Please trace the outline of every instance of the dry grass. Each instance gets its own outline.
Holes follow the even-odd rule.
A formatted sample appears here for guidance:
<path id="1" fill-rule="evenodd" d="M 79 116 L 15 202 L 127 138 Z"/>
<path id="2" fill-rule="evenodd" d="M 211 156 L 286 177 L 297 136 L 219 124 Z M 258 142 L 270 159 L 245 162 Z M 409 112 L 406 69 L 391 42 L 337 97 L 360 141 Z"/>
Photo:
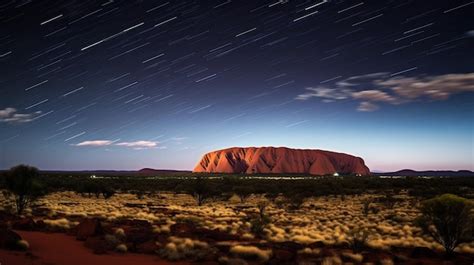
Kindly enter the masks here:
<path id="1" fill-rule="evenodd" d="M 339 197 L 323 197 L 308 199 L 300 209 L 293 211 L 287 211 L 271 203 L 266 208 L 266 213 L 271 219 L 271 224 L 264 229 L 264 240 L 271 242 L 292 241 L 305 244 L 321 241 L 328 245 L 350 244 L 350 233 L 355 229 L 368 231 L 367 246 L 377 249 L 389 249 L 393 247 L 425 247 L 441 251 L 441 247 L 412 223 L 419 215 L 418 210 L 412 206 L 415 199 L 405 194 L 396 195 L 400 201 L 393 207 L 387 207 L 382 203 L 377 203 L 376 199 L 382 195 L 367 195 L 347 196 L 343 199 Z M 44 222 L 52 228 L 65 229 L 73 227 L 78 219 L 84 217 L 98 217 L 110 220 L 123 219 L 136 219 L 145 220 L 153 224 L 155 233 L 169 234 L 171 225 L 184 220 L 196 223 L 203 227 L 241 236 L 244 240 L 254 240 L 250 230 L 250 224 L 247 217 L 258 212 L 257 203 L 263 199 L 259 196 L 251 196 L 244 204 L 234 198 L 226 202 L 214 202 L 197 207 L 191 196 L 183 194 L 160 193 L 161 199 L 145 196 L 139 200 L 134 194 L 119 193 L 107 200 L 83 197 L 72 192 L 61 192 L 48 195 L 37 202 L 37 206 L 47 209 L 49 217 Z M 456 250 L 465 253 L 474 253 L 474 242 L 461 244 Z M 6 209 L 12 205 L 0 193 L 0 208 Z M 169 252 L 173 253 L 174 248 L 178 249 L 179 244 L 170 238 Z M 368 212 L 364 210 L 364 203 L 368 200 L 372 201 Z M 303 249 L 306 254 L 314 253 L 313 249 Z M 115 232 L 118 236 L 122 235 L 123 230 Z M 180 254 L 171 254 L 178 257 Z"/>

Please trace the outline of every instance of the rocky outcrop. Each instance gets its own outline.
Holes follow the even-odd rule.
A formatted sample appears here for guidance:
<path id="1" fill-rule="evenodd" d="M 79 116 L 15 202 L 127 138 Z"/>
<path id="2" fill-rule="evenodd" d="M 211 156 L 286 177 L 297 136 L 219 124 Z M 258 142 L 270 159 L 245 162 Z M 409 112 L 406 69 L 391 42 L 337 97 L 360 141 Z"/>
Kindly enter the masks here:
<path id="1" fill-rule="evenodd" d="M 320 150 L 294 149 L 279 147 L 253 147 L 243 148 L 235 147 L 216 151 L 205 154 L 192 172 L 223 173 L 244 173 L 248 174 L 261 173 L 265 174 L 270 173 L 280 174 L 284 173 L 293 174 L 330 175 L 337 173 L 340 174 L 369 175 L 371 171 L 364 163 L 362 158 L 342 153 Z"/>
<path id="2" fill-rule="evenodd" d="M 76 230 L 77 229 L 76 239 L 79 240 L 83 241 L 87 240 L 87 238 L 95 236 L 102 234 L 102 227 L 100 221 L 97 219 L 85 219 L 77 226 Z"/>
<path id="3" fill-rule="evenodd" d="M 0 231 L 0 249 L 5 249 L 18 250 L 19 248 L 18 242 L 22 239 L 20 235 L 13 231 L 9 229 L 5 228 L 1 228 Z"/>

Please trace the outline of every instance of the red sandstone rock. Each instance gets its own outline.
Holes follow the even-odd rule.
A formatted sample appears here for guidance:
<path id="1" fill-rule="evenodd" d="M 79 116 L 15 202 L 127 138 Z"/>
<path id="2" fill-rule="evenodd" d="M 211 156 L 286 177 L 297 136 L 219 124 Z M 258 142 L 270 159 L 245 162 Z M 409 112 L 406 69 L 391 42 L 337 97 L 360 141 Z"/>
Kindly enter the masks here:
<path id="1" fill-rule="evenodd" d="M 88 237 L 85 241 L 85 246 L 90 249 L 92 249 L 94 254 L 98 254 L 98 255 L 102 254 L 106 254 L 108 249 L 107 248 L 107 241 L 104 239 L 100 237 L 96 237 L 90 236 L 92 237 Z"/>
<path id="2" fill-rule="evenodd" d="M 223 173 L 245 173 L 249 174 L 256 173 L 279 173 L 308 174 L 317 175 L 348 174 L 368 175 L 370 172 L 369 168 L 365 165 L 362 158 L 342 153 L 320 150 L 292 149 L 281 147 L 258 147 L 241 148 L 235 147 L 216 151 L 205 154 L 192 172 Z"/>
<path id="3" fill-rule="evenodd" d="M 19 246 L 18 245 L 18 241 L 22 240 L 21 236 L 19 235 L 15 232 L 9 229 L 0 229 L 0 248 L 7 249 L 16 250 L 20 250 Z"/>
<path id="4" fill-rule="evenodd" d="M 138 245 L 137 244 L 136 251 L 138 253 L 151 254 L 155 254 L 158 249 L 158 247 L 155 242 L 154 240 L 151 240 L 147 241 Z"/>
<path id="5" fill-rule="evenodd" d="M 35 221 L 31 218 L 24 218 L 19 220 L 12 225 L 13 229 L 17 230 L 32 231 L 38 230 L 38 226 Z"/>
<path id="6" fill-rule="evenodd" d="M 98 235 L 102 233 L 102 227 L 100 221 L 96 219 L 84 219 L 77 227 L 77 231 L 76 238 L 83 241 L 90 237 Z"/>
<path id="7" fill-rule="evenodd" d="M 178 223 L 171 225 L 170 230 L 173 235 L 175 235 L 183 237 L 189 237 L 193 235 L 196 232 L 196 228 L 194 224 L 190 223 Z"/>

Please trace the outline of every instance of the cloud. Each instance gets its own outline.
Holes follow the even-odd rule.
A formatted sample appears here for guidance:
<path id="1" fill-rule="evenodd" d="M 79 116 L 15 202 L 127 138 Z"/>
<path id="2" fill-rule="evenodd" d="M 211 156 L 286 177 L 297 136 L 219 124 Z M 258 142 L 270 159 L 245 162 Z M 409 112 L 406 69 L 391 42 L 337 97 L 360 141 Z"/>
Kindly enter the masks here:
<path id="1" fill-rule="evenodd" d="M 94 140 L 90 141 L 84 141 L 80 143 L 74 145 L 79 146 L 107 146 L 112 144 L 113 142 L 114 141 L 106 140 Z"/>
<path id="2" fill-rule="evenodd" d="M 469 73 L 465 74 L 451 74 L 435 76 L 419 77 L 399 77 L 382 80 L 378 80 L 374 83 L 377 85 L 391 90 L 400 97 L 408 99 L 413 99 L 425 96 L 432 99 L 439 100 L 443 100 L 448 98 L 453 94 L 464 92 L 474 92 L 474 73 Z"/>
<path id="3" fill-rule="evenodd" d="M 375 73 L 372 73 L 363 75 L 353 76 L 338 82 L 336 84 L 341 87 L 351 87 L 359 85 L 365 83 L 367 83 L 367 81 L 375 80 L 379 78 L 383 78 L 389 75 L 391 73 L 383 72 L 379 72 Z"/>
<path id="4" fill-rule="evenodd" d="M 6 118 L 12 115 L 16 112 L 16 109 L 12 108 L 5 108 L 7 109 L 0 110 L 0 118 Z"/>
<path id="5" fill-rule="evenodd" d="M 321 86 L 317 87 L 306 88 L 306 92 L 295 97 L 296 100 L 307 100 L 314 97 L 319 98 L 324 102 L 332 102 L 338 100 L 350 100 L 360 101 L 357 111 L 373 111 L 379 108 L 374 102 L 381 102 L 396 105 L 415 101 L 416 100 L 446 100 L 452 95 L 465 92 L 474 92 L 474 73 L 448 74 L 444 75 L 408 77 L 400 76 L 391 76 L 390 73 L 373 73 L 368 75 L 354 76 L 338 82 L 331 88 Z"/>
<path id="6" fill-rule="evenodd" d="M 120 142 L 115 144 L 115 145 L 120 146 L 130 147 L 135 149 L 137 150 L 144 149 L 153 148 L 157 147 L 158 143 L 159 142 L 153 141 L 137 141 L 133 142 Z"/>
<path id="7" fill-rule="evenodd" d="M 365 102 L 361 102 L 358 107 L 357 110 L 363 112 L 369 112 L 377 110 L 379 107 L 376 105 L 370 102 L 364 101 Z"/>
<path id="8" fill-rule="evenodd" d="M 297 100 L 305 100 L 309 99 L 313 97 L 317 97 L 332 100 L 338 100 L 345 99 L 349 96 L 348 95 L 345 90 L 341 90 L 333 89 L 325 87 L 307 87 L 306 89 L 308 92 L 301 94 L 296 97 Z"/>
<path id="9" fill-rule="evenodd" d="M 43 112 L 39 111 L 31 113 L 17 113 L 17 109 L 9 107 L 2 110 L 0 110 L 0 122 L 15 123 L 25 123 L 33 121 L 38 116 Z"/>
<path id="10" fill-rule="evenodd" d="M 89 141 L 84 141 L 73 145 L 76 146 L 95 146 L 93 147 L 110 146 L 112 145 L 132 148 L 136 150 L 140 150 L 153 148 L 165 149 L 161 147 L 159 148 L 158 145 L 159 142 L 153 141 L 149 141 L 141 140 L 143 141 L 125 142 L 118 142 L 118 140 L 113 141 L 109 140 L 87 140 Z"/>
<path id="11" fill-rule="evenodd" d="M 374 101 L 388 102 L 393 103 L 397 101 L 397 98 L 392 96 L 387 93 L 383 91 L 377 90 L 365 90 L 363 91 L 353 92 L 351 96 L 355 99 L 365 100 Z"/>

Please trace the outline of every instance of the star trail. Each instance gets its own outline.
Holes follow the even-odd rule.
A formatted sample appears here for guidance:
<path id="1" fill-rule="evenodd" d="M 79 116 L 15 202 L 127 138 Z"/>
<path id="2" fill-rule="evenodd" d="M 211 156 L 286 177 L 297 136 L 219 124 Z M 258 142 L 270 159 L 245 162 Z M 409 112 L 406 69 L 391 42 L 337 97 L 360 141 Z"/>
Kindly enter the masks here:
<path id="1" fill-rule="evenodd" d="M 204 153 L 215 149 L 236 146 L 281 146 L 325 149 L 350 153 L 364 157 L 371 170 L 394 170 L 407 167 L 417 169 L 473 169 L 474 89 L 474 6 L 472 1 L 275 1 L 117 1 L 50 1 L 25 0 L 1 2 L 0 10 L 0 168 L 7 168 L 19 163 L 28 163 L 45 169 L 137 169 L 145 167 L 191 169 Z"/>

